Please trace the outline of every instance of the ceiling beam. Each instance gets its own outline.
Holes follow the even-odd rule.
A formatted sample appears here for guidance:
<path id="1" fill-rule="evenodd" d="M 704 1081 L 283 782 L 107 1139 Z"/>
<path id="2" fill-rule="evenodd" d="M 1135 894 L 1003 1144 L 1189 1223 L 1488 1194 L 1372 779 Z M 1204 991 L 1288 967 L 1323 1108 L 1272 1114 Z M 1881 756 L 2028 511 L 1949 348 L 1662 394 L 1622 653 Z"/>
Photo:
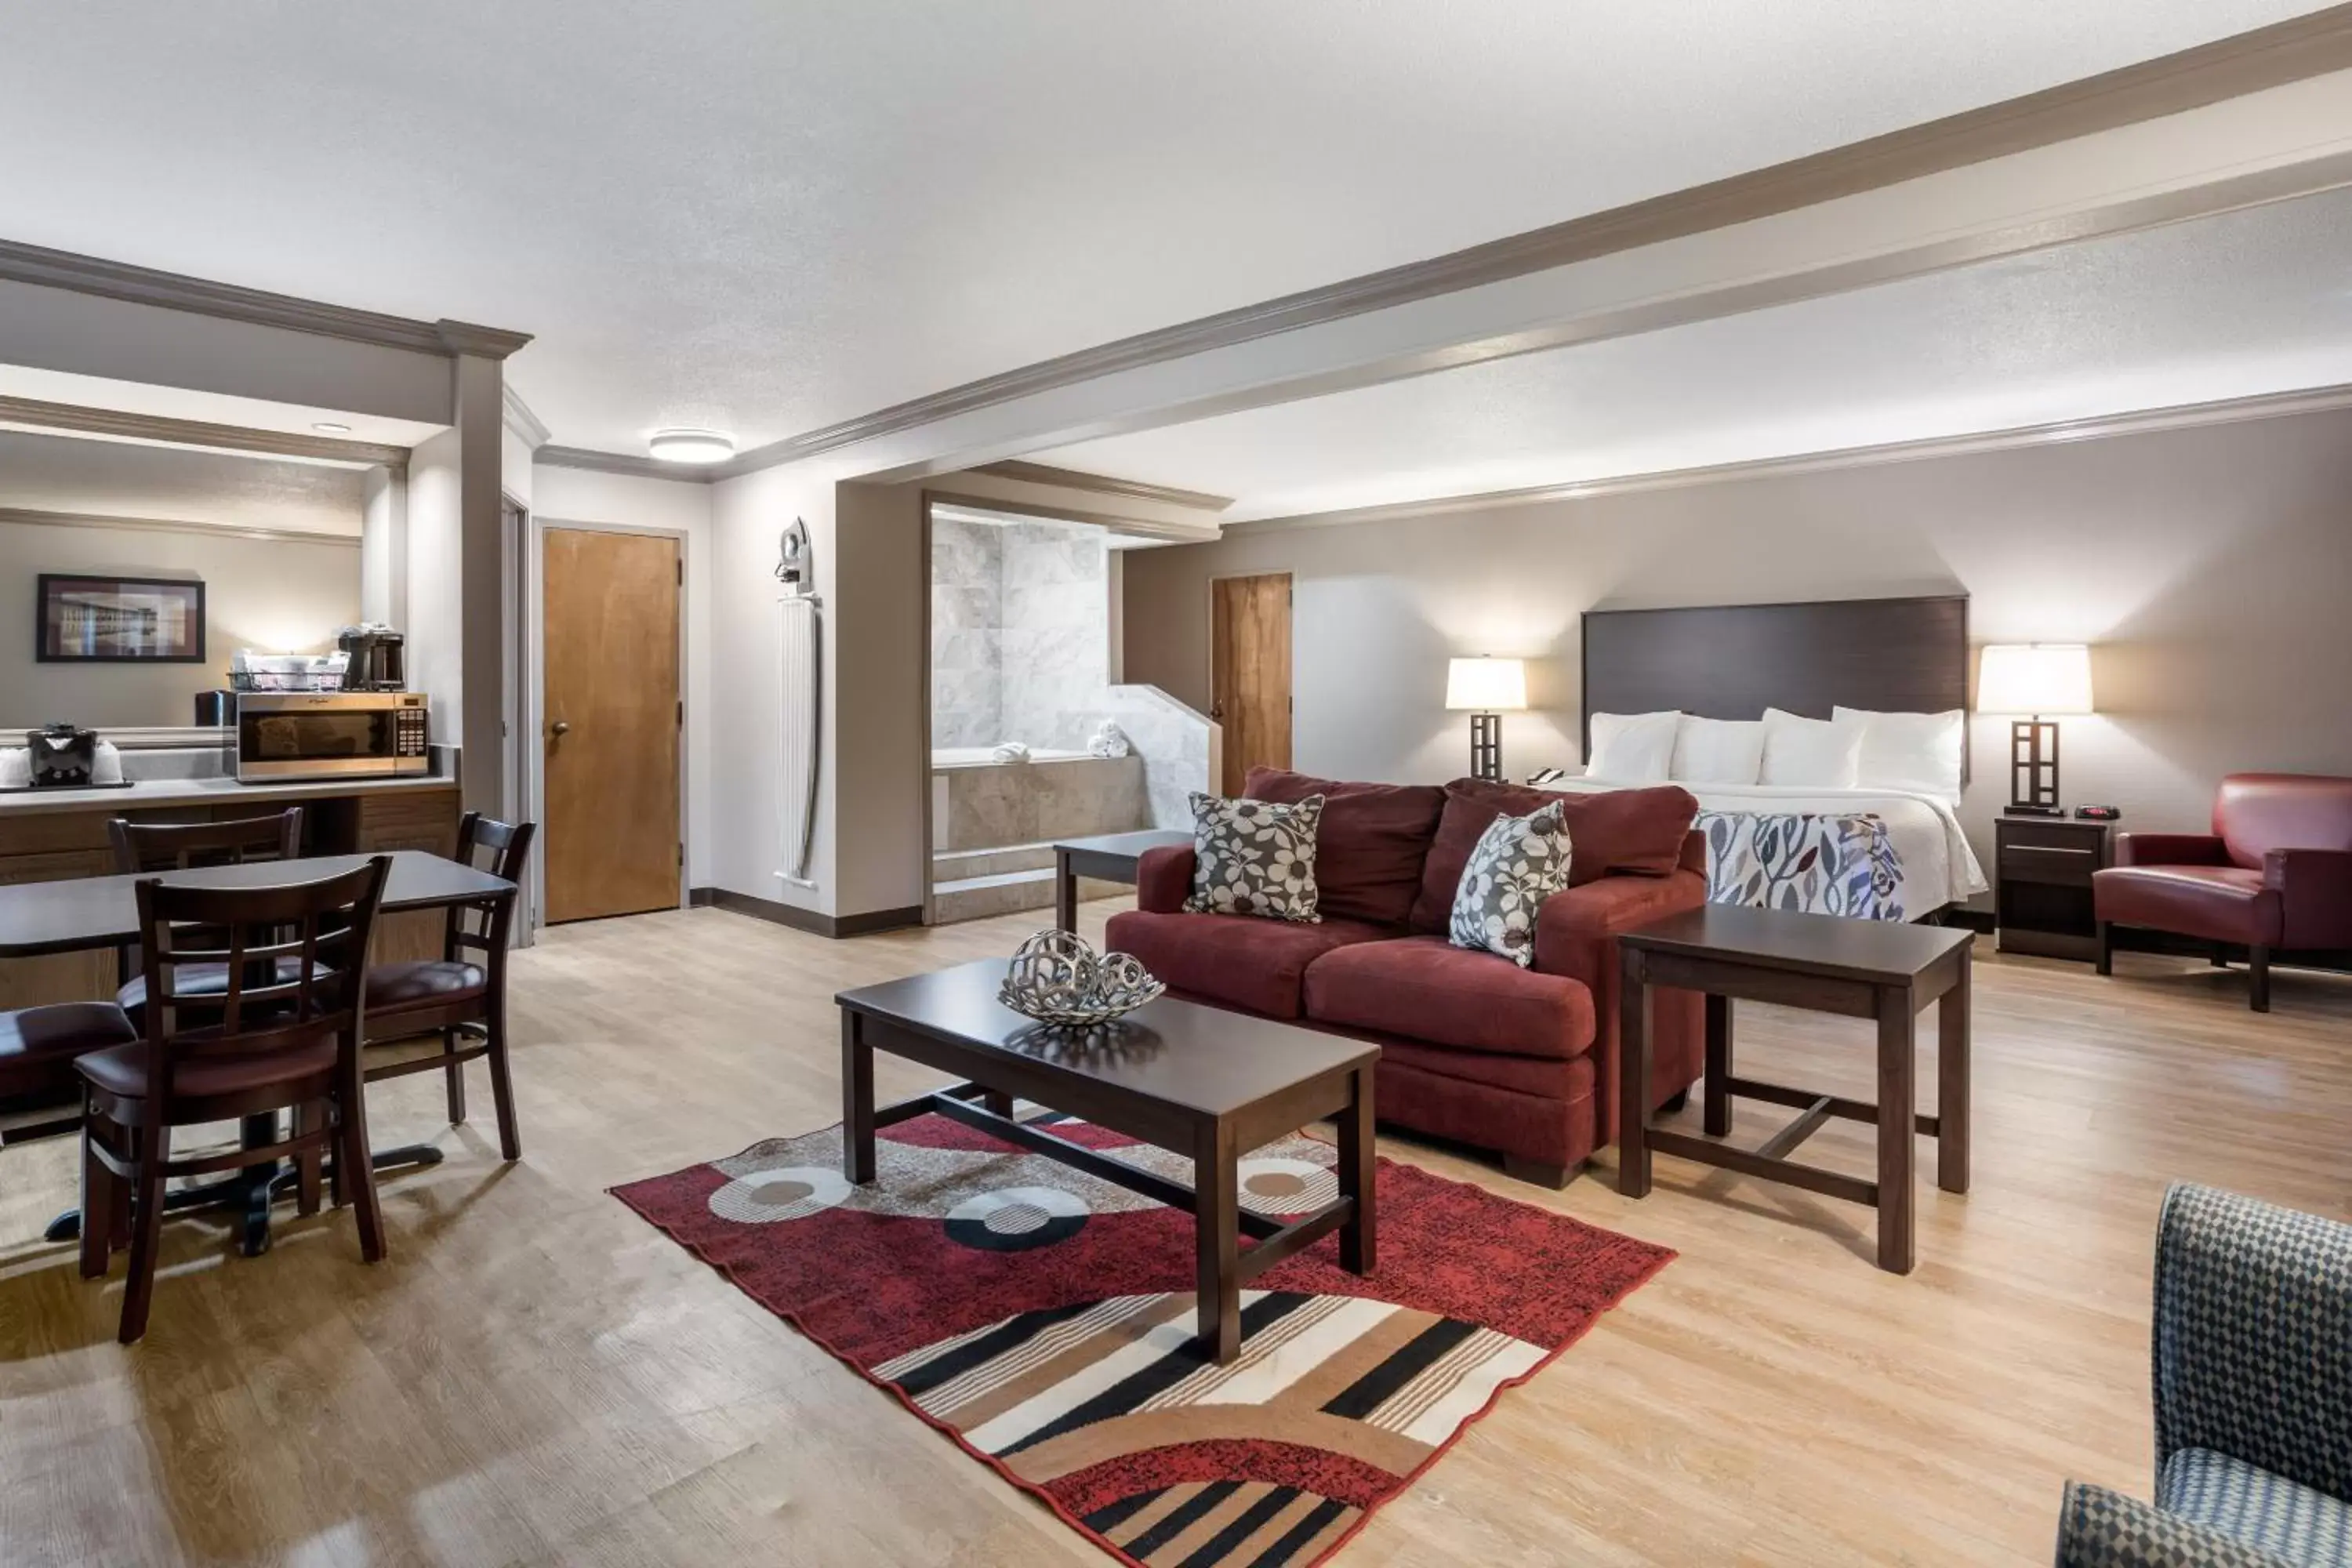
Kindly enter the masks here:
<path id="1" fill-rule="evenodd" d="M 1726 314 L 2029 249 L 2299 195 L 2352 181 L 2352 167 L 2319 169 L 2312 143 L 2345 129 L 2346 114 L 2321 115 L 2305 136 L 2231 124 L 2220 141 L 2127 133 L 2352 69 L 2352 5 L 2339 5 L 2269 26 L 1836 149 L 1431 258 L 1097 346 L 912 400 L 755 448 L 718 468 L 722 478 L 859 447 L 852 468 L 869 478 L 911 479 L 1070 443 L 1528 352 Z M 1709 286 L 1687 281 L 1607 321 L 1580 321 L 1593 302 L 1548 284 L 1617 260 L 1760 228 L 1903 189 L 1968 184 L 1953 177 L 2074 145 L 2114 161 L 2115 179 L 2079 170 L 2069 191 L 2033 182 L 2033 201 L 1985 201 L 1937 231 L 1930 214 L 1915 213 L 1906 244 L 1881 235 L 1863 251 L 1846 236 L 1845 266 L 1762 278 L 1750 267 L 1736 289 L 1719 265 Z M 1373 319 L 1397 323 L 1394 332 L 1349 330 Z M 2127 195 L 2175 197 L 2129 205 Z"/>
<path id="2" fill-rule="evenodd" d="M 383 467 L 404 472 L 410 455 L 408 447 L 323 436 L 288 432 L 0 395 L 0 424 L 121 438 L 142 442 L 225 449 L 267 456 Z"/>
<path id="3" fill-rule="evenodd" d="M 528 334 L 447 320 L 426 321 L 331 304 L 16 242 L 0 240 L 0 279 L 389 347 L 452 357 L 466 353 L 504 360 L 532 340 Z"/>

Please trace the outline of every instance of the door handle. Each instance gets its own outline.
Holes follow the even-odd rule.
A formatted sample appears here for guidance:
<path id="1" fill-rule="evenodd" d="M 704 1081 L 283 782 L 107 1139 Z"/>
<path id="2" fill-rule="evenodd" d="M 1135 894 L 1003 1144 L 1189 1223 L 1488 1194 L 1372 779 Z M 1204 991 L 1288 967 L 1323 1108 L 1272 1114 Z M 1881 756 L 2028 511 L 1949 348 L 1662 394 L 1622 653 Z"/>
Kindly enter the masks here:
<path id="1" fill-rule="evenodd" d="M 559 721 L 552 724 L 551 731 L 552 736 L 559 739 L 570 731 L 571 727 L 568 721 Z"/>
<path id="2" fill-rule="evenodd" d="M 1224 716 L 1223 705 L 1221 701 L 1212 704 L 1209 715 L 1214 721 L 1222 721 Z"/>

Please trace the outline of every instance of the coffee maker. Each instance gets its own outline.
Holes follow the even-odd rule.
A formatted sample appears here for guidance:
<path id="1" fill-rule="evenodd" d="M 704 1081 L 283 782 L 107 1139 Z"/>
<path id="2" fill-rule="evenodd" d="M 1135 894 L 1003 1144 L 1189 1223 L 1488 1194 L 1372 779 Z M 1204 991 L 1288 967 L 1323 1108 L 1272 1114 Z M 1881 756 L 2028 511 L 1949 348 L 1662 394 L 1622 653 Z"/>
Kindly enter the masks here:
<path id="1" fill-rule="evenodd" d="M 387 625 L 370 623 L 341 629 L 338 645 L 348 659 L 341 689 L 366 691 L 405 691 L 404 636 Z"/>

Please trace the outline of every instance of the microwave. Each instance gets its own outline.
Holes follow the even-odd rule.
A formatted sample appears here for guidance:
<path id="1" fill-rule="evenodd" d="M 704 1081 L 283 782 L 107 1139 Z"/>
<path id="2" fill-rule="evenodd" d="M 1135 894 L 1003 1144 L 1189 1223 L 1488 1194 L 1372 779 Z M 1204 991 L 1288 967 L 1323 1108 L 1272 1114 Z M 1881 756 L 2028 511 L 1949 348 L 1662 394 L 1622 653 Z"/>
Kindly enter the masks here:
<path id="1" fill-rule="evenodd" d="M 417 692 L 239 692 L 236 703 L 236 776 L 242 784 L 346 777 L 421 775 L 430 772 L 426 697 Z"/>

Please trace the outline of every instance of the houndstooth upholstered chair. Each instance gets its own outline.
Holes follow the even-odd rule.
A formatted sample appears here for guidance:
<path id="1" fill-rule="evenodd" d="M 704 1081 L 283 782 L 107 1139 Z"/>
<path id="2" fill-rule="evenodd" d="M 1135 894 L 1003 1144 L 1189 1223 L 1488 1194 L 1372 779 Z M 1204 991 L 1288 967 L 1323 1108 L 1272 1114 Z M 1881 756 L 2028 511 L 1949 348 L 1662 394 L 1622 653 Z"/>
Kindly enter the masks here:
<path id="1" fill-rule="evenodd" d="M 2352 1226 L 2185 1183 L 2168 1191 L 2159 1221 L 2153 1330 L 2158 1501 L 2152 1506 L 2100 1488 L 2072 1482 L 2066 1488 L 2056 1560 L 2060 1568 L 2278 1568 L 2352 1564 Z"/>

